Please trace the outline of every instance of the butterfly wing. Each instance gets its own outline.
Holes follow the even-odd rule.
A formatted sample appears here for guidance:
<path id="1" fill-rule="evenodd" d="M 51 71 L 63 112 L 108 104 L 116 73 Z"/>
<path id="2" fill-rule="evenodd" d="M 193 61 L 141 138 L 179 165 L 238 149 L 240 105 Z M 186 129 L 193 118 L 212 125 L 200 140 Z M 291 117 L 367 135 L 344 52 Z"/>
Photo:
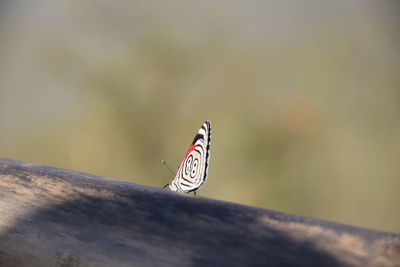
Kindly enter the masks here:
<path id="1" fill-rule="evenodd" d="M 172 191 L 183 192 L 188 193 L 196 190 L 201 187 L 207 178 L 210 152 L 209 151 L 210 147 L 211 135 L 211 125 L 210 121 L 205 121 L 197 133 L 184 158 L 179 168 L 176 176 L 169 186 Z"/>

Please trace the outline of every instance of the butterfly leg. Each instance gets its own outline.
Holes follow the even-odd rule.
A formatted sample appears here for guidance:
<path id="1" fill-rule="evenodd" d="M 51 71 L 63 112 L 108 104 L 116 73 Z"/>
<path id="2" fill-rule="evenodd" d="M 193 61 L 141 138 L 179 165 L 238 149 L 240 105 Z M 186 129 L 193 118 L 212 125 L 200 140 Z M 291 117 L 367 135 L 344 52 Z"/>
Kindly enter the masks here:
<path id="1" fill-rule="evenodd" d="M 196 191 L 193 191 L 194 195 L 197 196 Z"/>
<path id="2" fill-rule="evenodd" d="M 169 184 L 167 184 L 161 189 L 165 189 L 168 185 L 169 187 Z"/>

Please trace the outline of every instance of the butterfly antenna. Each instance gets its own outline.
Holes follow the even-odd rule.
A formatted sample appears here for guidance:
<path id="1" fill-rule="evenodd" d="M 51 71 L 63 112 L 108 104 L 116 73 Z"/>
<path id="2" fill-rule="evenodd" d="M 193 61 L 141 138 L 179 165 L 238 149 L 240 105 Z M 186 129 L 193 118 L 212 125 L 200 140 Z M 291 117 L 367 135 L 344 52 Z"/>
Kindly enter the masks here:
<path id="1" fill-rule="evenodd" d="M 171 170 L 171 169 L 167 163 L 163 160 L 161 161 L 164 166 L 175 176 L 177 175 Z"/>

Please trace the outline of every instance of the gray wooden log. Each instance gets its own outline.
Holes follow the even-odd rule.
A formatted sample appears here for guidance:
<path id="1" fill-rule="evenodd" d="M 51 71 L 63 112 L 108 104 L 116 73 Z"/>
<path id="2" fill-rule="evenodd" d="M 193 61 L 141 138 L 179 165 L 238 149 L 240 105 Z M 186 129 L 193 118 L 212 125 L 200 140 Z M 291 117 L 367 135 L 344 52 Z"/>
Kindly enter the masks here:
<path id="1" fill-rule="evenodd" d="M 183 195 L 164 190 L 51 167 L 46 167 L 0 158 L 0 266 L 400 266 L 400 235 L 359 228 L 305 217 L 287 214 L 190 195 Z"/>

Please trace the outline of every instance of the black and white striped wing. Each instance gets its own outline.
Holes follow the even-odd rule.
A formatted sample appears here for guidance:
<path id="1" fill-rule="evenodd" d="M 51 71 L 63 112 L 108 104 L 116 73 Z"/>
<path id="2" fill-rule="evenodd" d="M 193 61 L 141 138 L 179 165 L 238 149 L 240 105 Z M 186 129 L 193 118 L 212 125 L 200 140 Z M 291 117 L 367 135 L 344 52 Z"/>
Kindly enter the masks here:
<path id="1" fill-rule="evenodd" d="M 209 159 L 210 155 L 209 148 L 210 150 L 211 132 L 211 125 L 210 121 L 205 121 L 197 133 L 182 162 L 180 166 L 176 176 L 173 180 L 169 186 L 172 191 L 188 193 L 189 192 L 195 191 L 200 188 L 207 178 L 208 173 Z"/>

